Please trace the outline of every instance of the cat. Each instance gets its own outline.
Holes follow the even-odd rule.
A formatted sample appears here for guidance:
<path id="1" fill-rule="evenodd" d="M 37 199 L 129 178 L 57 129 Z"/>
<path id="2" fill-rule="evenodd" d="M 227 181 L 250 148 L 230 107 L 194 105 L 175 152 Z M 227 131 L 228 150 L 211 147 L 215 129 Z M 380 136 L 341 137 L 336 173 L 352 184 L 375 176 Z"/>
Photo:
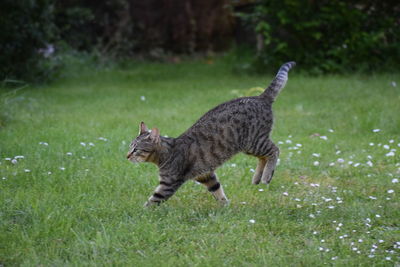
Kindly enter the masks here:
<path id="1" fill-rule="evenodd" d="M 171 197 L 182 184 L 188 180 L 193 179 L 204 185 L 220 203 L 227 204 L 228 200 L 214 170 L 234 155 L 241 152 L 257 157 L 258 163 L 252 180 L 253 184 L 263 183 L 268 184 L 272 179 L 279 154 L 279 148 L 269 139 L 273 123 L 272 105 L 280 91 L 286 85 L 289 70 L 295 66 L 295 62 L 289 62 L 282 65 L 274 79 L 260 96 L 238 98 L 221 104 L 207 112 L 191 127 L 177 138 L 161 137 L 159 129 L 154 128 L 150 131 L 144 122 L 140 123 L 138 136 L 131 142 L 127 157 L 132 163 L 149 162 L 156 164 L 159 168 L 159 184 L 152 195 L 144 205 L 149 206 L 159 204 Z"/>

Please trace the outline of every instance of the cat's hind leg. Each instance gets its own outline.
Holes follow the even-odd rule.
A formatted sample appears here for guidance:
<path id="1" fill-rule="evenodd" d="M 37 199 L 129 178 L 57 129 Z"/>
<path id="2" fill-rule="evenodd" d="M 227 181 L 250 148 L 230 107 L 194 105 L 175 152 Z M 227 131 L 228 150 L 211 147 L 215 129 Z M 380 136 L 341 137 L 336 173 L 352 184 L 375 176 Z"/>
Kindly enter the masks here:
<path id="1" fill-rule="evenodd" d="M 200 176 L 195 178 L 195 180 L 206 186 L 209 192 L 211 192 L 216 200 L 224 204 L 228 204 L 229 202 L 225 194 L 221 184 L 219 182 L 214 172 L 208 174 Z"/>
<path id="2" fill-rule="evenodd" d="M 268 140 L 269 144 L 268 147 L 267 145 L 268 149 L 266 152 L 266 156 L 267 162 L 264 168 L 261 179 L 261 182 L 265 184 L 269 184 L 272 179 L 279 156 L 280 152 L 278 147 L 270 140 Z"/>
<path id="3" fill-rule="evenodd" d="M 256 141 L 252 150 L 247 152 L 247 153 L 255 156 L 259 158 L 259 161 L 252 180 L 252 184 L 259 184 L 261 180 L 261 183 L 268 184 L 272 179 L 277 162 L 279 155 L 279 148 L 267 137 L 261 137 Z"/>
<path id="4" fill-rule="evenodd" d="M 262 177 L 263 171 L 265 166 L 267 162 L 267 159 L 263 156 L 259 157 L 258 156 L 258 161 L 259 160 L 254 174 L 252 179 L 252 183 L 255 184 L 259 184 Z"/>

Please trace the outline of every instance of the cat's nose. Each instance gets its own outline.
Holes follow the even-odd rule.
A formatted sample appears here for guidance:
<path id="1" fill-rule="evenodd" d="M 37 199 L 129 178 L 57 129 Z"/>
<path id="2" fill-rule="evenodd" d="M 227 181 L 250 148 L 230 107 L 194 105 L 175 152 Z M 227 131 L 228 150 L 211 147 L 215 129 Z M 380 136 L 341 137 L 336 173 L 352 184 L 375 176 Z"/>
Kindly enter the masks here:
<path id="1" fill-rule="evenodd" d="M 127 156 L 126 156 L 128 160 L 130 157 L 133 153 L 132 152 L 128 152 Z"/>

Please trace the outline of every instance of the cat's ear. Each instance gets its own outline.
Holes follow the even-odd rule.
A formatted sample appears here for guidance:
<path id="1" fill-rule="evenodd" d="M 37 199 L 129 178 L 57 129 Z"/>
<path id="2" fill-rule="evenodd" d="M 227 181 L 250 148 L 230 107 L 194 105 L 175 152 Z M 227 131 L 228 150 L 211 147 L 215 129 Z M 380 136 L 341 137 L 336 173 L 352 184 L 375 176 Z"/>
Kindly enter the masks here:
<path id="1" fill-rule="evenodd" d="M 151 131 L 150 135 L 150 139 L 155 143 L 159 144 L 161 140 L 160 139 L 160 132 L 158 128 L 153 128 Z"/>
<path id="2" fill-rule="evenodd" d="M 144 133 L 148 132 L 148 129 L 144 122 L 141 122 L 139 126 L 139 135 Z"/>

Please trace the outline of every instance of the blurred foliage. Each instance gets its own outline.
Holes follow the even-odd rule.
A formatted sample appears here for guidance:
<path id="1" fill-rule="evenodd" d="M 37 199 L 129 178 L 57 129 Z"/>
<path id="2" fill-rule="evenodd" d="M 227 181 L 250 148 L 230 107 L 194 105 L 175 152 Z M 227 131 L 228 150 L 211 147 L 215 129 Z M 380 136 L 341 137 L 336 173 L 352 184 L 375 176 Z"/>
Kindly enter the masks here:
<path id="1" fill-rule="evenodd" d="M 331 1 L 269 0 L 189 0 L 181 1 L 159 0 L 109 0 L 105 1 L 87 0 L 1 0 L 0 5 L 0 80 L 44 81 L 58 76 L 76 50 L 95 55 L 82 57 L 104 61 L 144 55 L 151 59 L 179 62 L 179 58 L 173 54 L 193 55 L 197 53 L 211 54 L 215 51 L 226 51 L 235 35 L 237 42 L 247 39 L 254 50 L 236 49 L 238 56 L 230 56 L 240 61 L 244 58 L 254 58 L 236 68 L 239 71 L 265 70 L 269 66 L 273 68 L 288 60 L 298 61 L 300 67 L 316 73 L 350 70 L 374 70 L 389 66 L 400 66 L 400 19 L 400 2 L 392 0 L 383 1 L 373 0 L 352 1 L 338 0 Z M 244 24 L 247 30 L 239 34 L 240 29 Z M 239 17 L 234 17 L 234 12 L 240 12 Z"/>
<path id="2" fill-rule="evenodd" d="M 51 71 L 56 68 L 56 62 L 50 59 L 49 53 L 52 48 L 49 44 L 53 41 L 56 35 L 56 27 L 53 21 L 53 6 L 51 0 L 2 0 L 0 4 L 0 79 L 17 79 L 38 80 L 51 75 Z"/>
<path id="3" fill-rule="evenodd" d="M 300 66 L 315 73 L 326 72 L 338 72 L 350 70 L 379 70 L 384 66 L 399 66 L 400 60 L 400 1 L 392 1 L 366 0 L 361 1 L 337 0 L 306 1 L 298 0 L 262 0 L 253 5 L 252 11 L 238 14 L 246 23 L 251 25 L 259 35 L 258 56 L 254 64 L 259 69 L 263 69 L 267 66 L 275 66 L 289 60 L 296 60 Z"/>
<path id="4" fill-rule="evenodd" d="M 40 81 L 57 75 L 64 64 L 63 60 L 65 51 L 75 50 L 100 54 L 107 60 L 124 58 L 136 55 L 145 55 L 153 59 L 163 59 L 166 54 L 175 53 L 191 54 L 199 52 L 219 51 L 224 50 L 228 47 L 232 38 L 233 26 L 233 16 L 229 0 L 188 0 L 184 1 L 154 0 L 141 1 L 133 0 L 109 0 L 105 1 L 87 0 L 25 0 L 17 1 L 5 0 L 0 2 L 0 40 L 1 58 L 0 80 L 9 79 L 21 79 L 29 81 Z"/>

